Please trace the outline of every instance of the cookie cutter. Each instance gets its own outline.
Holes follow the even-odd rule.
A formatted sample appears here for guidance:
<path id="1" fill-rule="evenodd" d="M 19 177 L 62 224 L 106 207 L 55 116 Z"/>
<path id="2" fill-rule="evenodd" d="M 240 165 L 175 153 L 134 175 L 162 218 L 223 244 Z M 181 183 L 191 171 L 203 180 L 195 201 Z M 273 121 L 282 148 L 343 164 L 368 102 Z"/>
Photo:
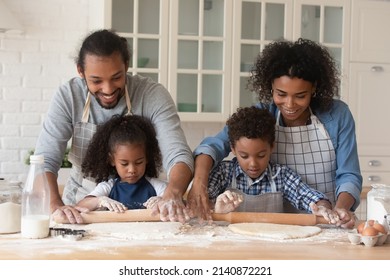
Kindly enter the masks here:
<path id="1" fill-rule="evenodd" d="M 54 237 L 58 237 L 70 240 L 74 240 L 76 241 L 81 239 L 87 234 L 85 230 L 75 230 L 67 228 L 56 228 L 50 227 L 50 236 Z"/>

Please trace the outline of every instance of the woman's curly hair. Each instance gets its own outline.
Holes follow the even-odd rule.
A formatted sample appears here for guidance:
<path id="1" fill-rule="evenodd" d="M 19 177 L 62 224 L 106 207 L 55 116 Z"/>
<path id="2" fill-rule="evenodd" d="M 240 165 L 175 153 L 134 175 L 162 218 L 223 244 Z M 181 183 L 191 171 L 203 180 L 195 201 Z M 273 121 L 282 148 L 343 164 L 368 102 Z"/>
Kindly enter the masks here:
<path id="1" fill-rule="evenodd" d="M 301 38 L 294 42 L 283 40 L 275 41 L 265 46 L 264 50 L 258 55 L 250 76 L 248 84 L 249 90 L 256 92 L 260 102 L 268 104 L 272 103 L 272 84 L 275 79 L 284 76 L 295 77 L 312 83 L 315 87 L 315 93 L 312 97 L 310 107 L 322 111 L 328 110 L 331 106 L 334 97 L 339 95 L 339 83 L 340 85 L 339 71 L 336 63 L 326 47 L 307 39 Z"/>
<path id="2" fill-rule="evenodd" d="M 114 115 L 111 119 L 99 127 L 91 140 L 82 164 L 82 171 L 85 176 L 94 178 L 97 183 L 108 180 L 109 178 L 118 176 L 116 169 L 111 164 L 111 160 L 109 155 L 115 153 L 116 146 L 120 144 L 136 144 L 141 143 L 145 145 L 145 150 L 147 162 L 146 166 L 145 175 L 151 177 L 158 177 L 162 164 L 161 152 L 159 148 L 158 142 L 154 128 L 150 121 L 144 117 L 133 115 L 122 116 L 118 115 Z"/>
<path id="3" fill-rule="evenodd" d="M 273 115 L 266 109 L 261 109 L 254 106 L 246 107 L 238 108 L 236 112 L 228 119 L 226 123 L 228 127 L 228 135 L 231 146 L 234 147 L 236 142 L 242 137 L 245 137 L 249 139 L 255 139 L 259 138 L 267 142 L 272 146 L 275 140 L 275 119 Z"/>

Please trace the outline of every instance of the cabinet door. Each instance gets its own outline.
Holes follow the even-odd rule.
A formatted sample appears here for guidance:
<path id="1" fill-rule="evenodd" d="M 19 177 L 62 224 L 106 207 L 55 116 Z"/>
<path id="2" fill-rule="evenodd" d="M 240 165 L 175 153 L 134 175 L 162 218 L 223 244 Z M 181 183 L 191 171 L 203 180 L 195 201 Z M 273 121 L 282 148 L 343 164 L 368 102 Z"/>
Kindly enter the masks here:
<path id="1" fill-rule="evenodd" d="M 293 39 L 296 40 L 301 37 L 318 42 L 327 47 L 336 62 L 341 74 L 341 85 L 339 93 L 341 97 L 347 96 L 348 90 L 348 83 L 344 80 L 347 75 L 349 68 L 349 51 L 350 41 L 348 36 L 350 28 L 350 0 L 294 0 L 294 20 Z"/>
<path id="2" fill-rule="evenodd" d="M 109 0 L 107 4 L 108 13 L 107 14 L 107 22 L 106 27 L 116 30 L 119 34 L 127 39 L 129 46 L 132 51 L 132 59 L 128 71 L 134 74 L 140 73 L 143 76 L 148 76 L 166 86 L 168 83 L 168 74 L 167 70 L 168 58 L 168 13 L 169 9 L 167 1 L 157 0 Z"/>
<path id="3" fill-rule="evenodd" d="M 175 101 L 182 120 L 216 121 L 225 121 L 229 114 L 231 83 L 231 26 L 232 0 L 171 0 L 169 30 L 170 37 L 169 66 L 169 89 Z"/>
<path id="4" fill-rule="evenodd" d="M 292 1 L 288 0 L 235 0 L 233 12 L 233 53 L 232 76 L 232 90 L 231 95 L 232 97 L 231 112 L 235 111 L 237 107 L 249 106 L 258 103 L 257 95 L 247 89 L 248 78 L 257 56 L 264 46 L 274 40 L 281 39 L 292 39 Z"/>
<path id="5" fill-rule="evenodd" d="M 376 183 L 388 184 L 390 181 L 390 156 L 380 156 L 359 156 L 360 166 L 363 178 L 363 185 L 366 186 Z"/>
<path id="6" fill-rule="evenodd" d="M 364 156 L 390 156 L 390 131 L 387 127 L 390 120 L 389 113 L 390 95 L 388 91 L 390 78 L 390 64 L 356 63 L 350 63 L 350 87 L 349 106 L 355 118 L 359 155 Z"/>
<path id="7" fill-rule="evenodd" d="M 371 1 L 353 0 L 352 5 L 351 47 L 351 60 L 357 62 L 373 62 L 390 63 L 390 37 L 389 32 L 387 29 L 390 25 L 390 2 L 380 1 Z"/>

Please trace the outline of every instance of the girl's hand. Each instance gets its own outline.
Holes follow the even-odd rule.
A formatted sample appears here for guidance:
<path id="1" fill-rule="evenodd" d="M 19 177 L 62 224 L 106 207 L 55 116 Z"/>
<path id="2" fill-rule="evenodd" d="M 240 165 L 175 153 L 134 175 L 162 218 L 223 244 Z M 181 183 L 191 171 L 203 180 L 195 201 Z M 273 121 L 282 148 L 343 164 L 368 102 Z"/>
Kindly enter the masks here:
<path id="1" fill-rule="evenodd" d="M 160 196 L 152 196 L 154 197 L 150 197 L 144 204 L 143 202 L 143 206 L 144 206 L 148 209 L 152 209 L 158 202 L 162 200 L 162 197 Z"/>
<path id="2" fill-rule="evenodd" d="M 241 194 L 228 190 L 218 196 L 216 200 L 215 208 L 214 212 L 217 213 L 228 213 L 233 211 L 243 202 L 243 198 Z"/>
<path id="3" fill-rule="evenodd" d="M 104 196 L 100 196 L 99 198 L 98 196 L 98 206 L 99 208 L 102 207 L 108 208 L 108 210 L 120 213 L 121 212 L 125 212 L 127 209 L 128 208 L 121 203 L 108 197 Z"/>

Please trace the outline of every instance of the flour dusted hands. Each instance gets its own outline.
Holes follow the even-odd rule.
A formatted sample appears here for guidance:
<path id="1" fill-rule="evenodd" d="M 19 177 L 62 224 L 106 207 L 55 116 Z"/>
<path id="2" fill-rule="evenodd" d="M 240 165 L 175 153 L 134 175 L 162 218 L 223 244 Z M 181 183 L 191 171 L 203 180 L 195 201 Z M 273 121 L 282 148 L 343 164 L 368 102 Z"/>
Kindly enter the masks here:
<path id="1" fill-rule="evenodd" d="M 316 215 L 317 216 L 322 216 L 331 224 L 337 225 L 337 226 L 341 225 L 339 216 L 337 212 L 331 209 L 321 205 L 318 205 L 313 202 L 309 204 L 312 211 L 312 213 Z"/>
<path id="2" fill-rule="evenodd" d="M 216 200 L 214 212 L 217 213 L 228 213 L 233 211 L 243 202 L 243 198 L 241 194 L 228 190 L 218 196 Z"/>
<path id="3" fill-rule="evenodd" d="M 127 209 L 128 208 L 121 203 L 108 197 L 104 196 L 100 196 L 99 198 L 98 196 L 98 207 L 104 207 L 111 211 L 118 212 L 125 212 Z"/>
<path id="4" fill-rule="evenodd" d="M 152 215 L 160 214 L 160 220 L 164 222 L 167 221 L 184 223 L 190 220 L 189 209 L 187 209 L 183 201 L 182 197 L 178 195 L 171 192 L 167 189 L 165 191 L 163 196 L 159 197 L 153 197 L 143 204 L 149 209 L 152 209 Z"/>
<path id="5" fill-rule="evenodd" d="M 150 197 L 144 204 L 143 202 L 143 206 L 144 206 L 148 209 L 152 209 L 158 202 L 162 200 L 162 197 L 160 196 L 152 196 L 154 197 Z"/>

